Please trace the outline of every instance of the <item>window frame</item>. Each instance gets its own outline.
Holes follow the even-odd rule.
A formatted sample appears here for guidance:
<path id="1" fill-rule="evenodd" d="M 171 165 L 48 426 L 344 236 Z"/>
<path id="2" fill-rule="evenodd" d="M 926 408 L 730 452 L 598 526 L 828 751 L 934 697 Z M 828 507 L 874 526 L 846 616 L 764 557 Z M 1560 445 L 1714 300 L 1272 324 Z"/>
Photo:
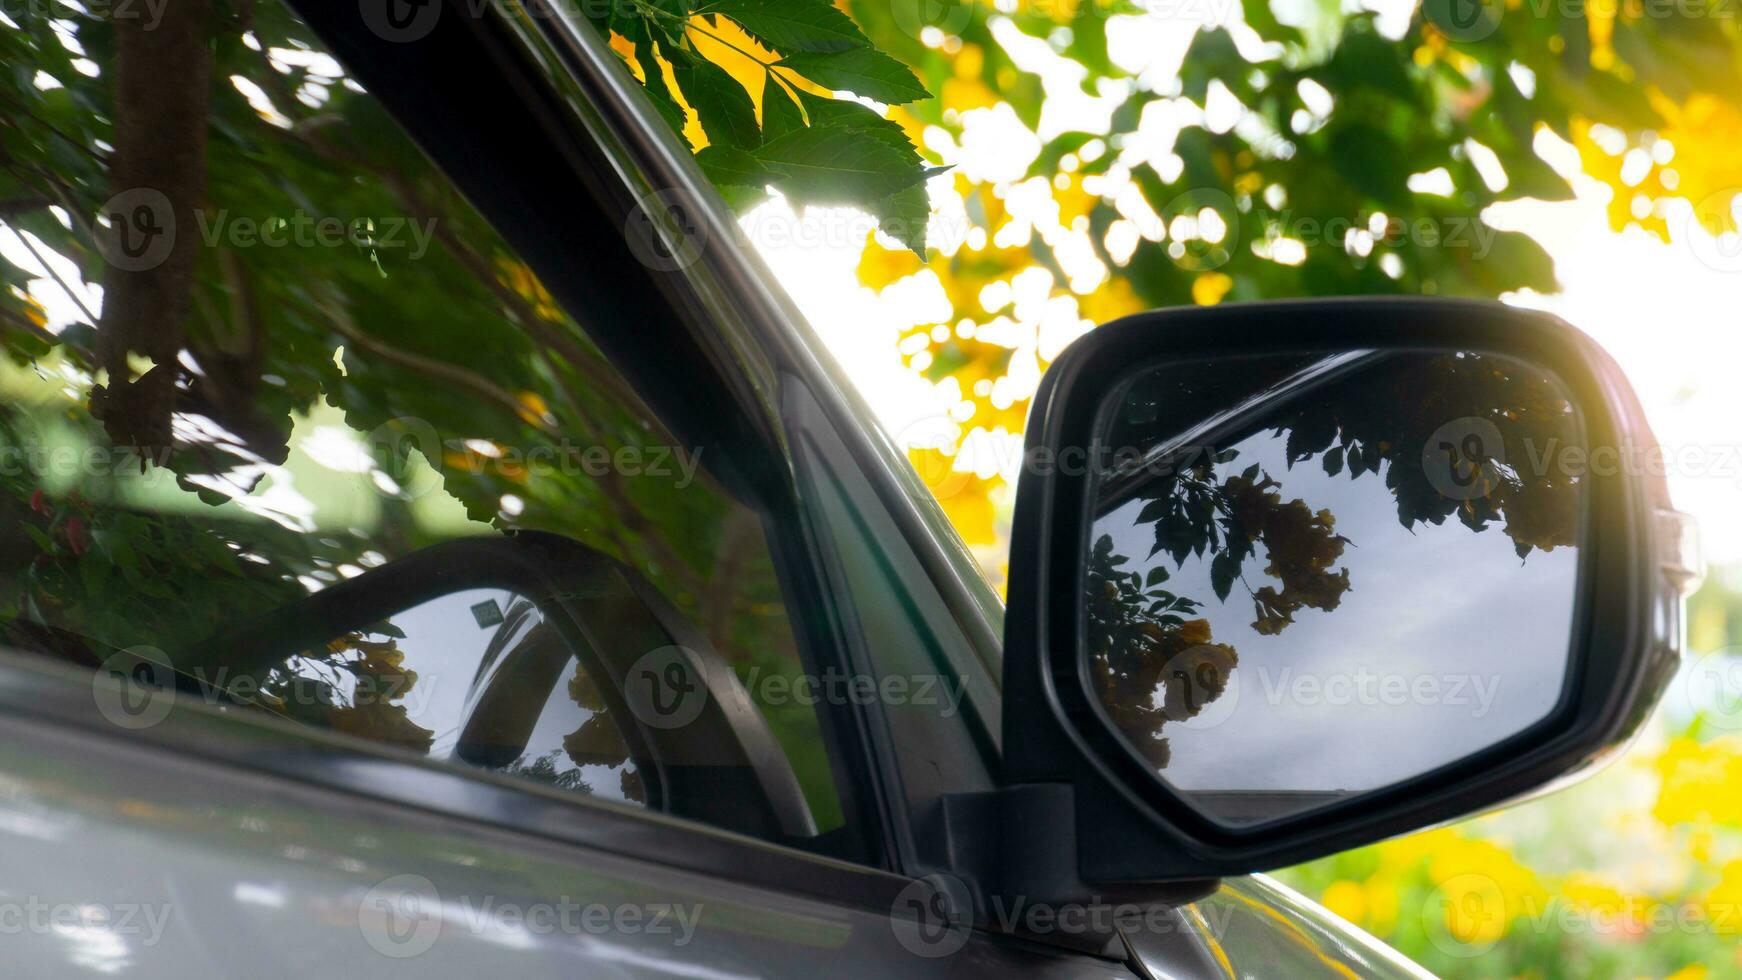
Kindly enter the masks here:
<path id="1" fill-rule="evenodd" d="M 785 393 L 797 384 L 818 402 L 815 425 L 826 426 L 852 457 L 898 535 L 882 545 L 913 557 L 919 576 L 906 587 L 936 593 L 966 642 L 949 645 L 954 654 L 974 656 L 991 680 L 991 690 L 974 689 L 971 711 L 985 722 L 978 755 L 959 764 L 999 769 L 1002 605 L 904 453 L 869 420 L 874 417 L 762 262 L 740 243 L 736 221 L 621 62 L 574 9 L 555 4 L 486 9 L 482 17 L 441 17 L 430 34 L 413 43 L 385 43 L 358 23 L 357 12 L 300 1 L 303 15 L 343 64 L 365 68 L 361 78 L 571 312 L 595 312 L 582 323 L 680 441 L 722 447 L 726 457 L 767 463 L 723 475 L 722 484 L 754 493 L 773 518 L 772 546 L 800 598 L 795 632 L 810 662 L 852 670 L 849 651 L 875 644 L 861 635 L 842 579 L 795 468 L 792 440 L 802 437 L 784 414 Z M 935 870 L 943 831 L 935 812 L 907 805 L 882 713 L 876 705 L 842 705 L 827 714 L 840 720 L 849 777 L 836 783 L 874 841 L 873 861 L 916 877 Z M 651 267 L 636 256 L 626 231 L 649 204 L 680 207 L 696 227 L 690 262 Z M 593 220 L 577 220 L 532 189 L 581 186 Z M 455 79 L 448 65 L 492 63 L 498 72 Z M 478 146 L 513 146 L 501 162 L 479 154 Z M 391 86 L 409 74 L 431 78 L 426 87 Z M 452 126 L 458 108 L 471 108 L 464 131 Z M 699 405 L 702 391 L 719 396 Z"/>
<path id="2" fill-rule="evenodd" d="M 648 190 L 651 172 L 625 163 L 669 156 L 672 139 L 619 65 L 591 67 L 591 91 L 574 80 L 586 73 L 574 59 L 610 54 L 595 37 L 582 44 L 556 11 L 535 23 L 523 7 L 506 14 L 491 5 L 483 18 L 445 17 L 425 39 L 402 44 L 371 34 L 356 9 L 296 0 L 291 5 L 544 281 L 663 422 L 686 446 L 707 445 L 725 465 L 719 482 L 761 515 L 806 670 L 849 669 L 848 650 L 871 644 L 854 629 L 851 606 L 805 503 L 780 405 L 782 386 L 800 384 L 817 399 L 825 423 L 856 458 L 901 538 L 885 545 L 911 554 L 944 604 L 996 684 L 1001 607 L 903 454 L 863 419 L 871 417 L 766 271 L 748 252 L 725 245 L 704 250 L 701 267 L 660 271 L 635 262 L 620 220 Z M 862 829 L 867 863 L 849 862 L 611 801 L 592 799 L 482 770 L 463 770 L 386 746 L 210 704 L 178 702 L 164 721 L 143 731 L 119 731 L 95 707 L 89 673 L 32 658 L 0 658 L 0 708 L 57 726 L 148 746 L 191 760 L 311 784 L 485 824 L 825 900 L 885 910 L 918 873 L 912 849 L 894 843 L 916 820 L 898 798 L 876 711 L 832 705 L 822 719 L 848 824 Z M 709 221 L 721 220 L 717 199 L 686 154 L 672 164 Z M 995 693 L 979 706 L 995 744 L 998 706 Z"/>
<path id="3" fill-rule="evenodd" d="M 365 86 L 459 187 L 451 150 L 465 143 L 468 198 L 504 239 L 538 270 L 583 267 L 586 274 L 549 276 L 559 303 L 574 312 L 609 360 L 685 447 L 708 446 L 710 460 L 726 463 L 719 482 L 756 513 L 768 542 L 805 671 L 818 672 L 840 647 L 827 596 L 819 591 L 786 460 L 774 425 L 744 406 L 754 386 L 752 373 L 719 363 L 681 328 L 699 312 L 695 300 L 634 265 L 607 206 L 608 168 L 584 165 L 603 151 L 553 115 L 551 93 L 529 93 L 526 73 L 507 67 L 514 59 L 481 23 L 450 16 L 426 44 L 396 44 L 368 34 L 357 7 L 333 10 L 310 2 L 291 4 L 351 73 L 361 64 Z M 232 766 L 589 847 L 838 902 L 856 897 L 882 911 L 909 880 L 889 873 L 881 817 L 861 800 L 875 784 L 852 762 L 860 744 L 850 712 L 818 712 L 847 826 L 863 837 L 865 861 L 851 861 L 741 834 L 618 801 L 594 799 L 481 769 L 467 769 L 361 738 L 300 726 L 253 711 L 181 698 L 163 721 L 142 729 L 120 729 L 103 715 L 91 693 L 107 677 L 26 655 L 0 657 L 0 707 L 16 715 L 151 747 L 203 764 Z M 524 196 L 541 189 L 576 186 L 583 192 L 565 196 L 565 207 L 526 209 Z M 547 180 L 503 181 L 500 174 L 528 159 L 543 160 Z M 455 63 L 477 64 L 477 72 L 453 72 Z M 647 320 L 664 315 L 664 329 L 650 329 Z M 575 254 L 593 254 L 592 262 L 573 263 Z"/>
<path id="4" fill-rule="evenodd" d="M 770 550 L 804 670 L 816 674 L 838 663 L 843 644 L 829 595 L 822 593 L 779 425 L 760 402 L 769 389 L 769 362 L 741 341 L 726 349 L 709 341 L 726 339 L 719 297 L 698 289 L 691 276 L 649 268 L 635 257 L 620 216 L 634 214 L 620 147 L 604 139 L 575 110 L 591 106 L 547 84 L 556 64 L 538 61 L 523 36 L 504 30 L 504 17 L 527 17 L 525 7 L 507 15 L 491 4 L 481 16 L 443 16 L 427 36 L 405 44 L 384 39 L 367 28 L 359 8 L 286 0 L 529 267 L 684 448 L 707 447 L 711 471 L 725 490 L 758 515 Z M 847 706 L 819 706 L 819 724 L 830 747 L 832 775 L 854 849 L 872 869 L 894 865 L 857 715 Z M 836 857 L 760 841 L 785 851 L 835 861 Z M 582 192 L 553 198 L 548 188 L 577 188 Z M 477 71 L 453 73 L 453 64 L 477 65 Z M 677 824 L 730 834 L 691 820 Z"/>

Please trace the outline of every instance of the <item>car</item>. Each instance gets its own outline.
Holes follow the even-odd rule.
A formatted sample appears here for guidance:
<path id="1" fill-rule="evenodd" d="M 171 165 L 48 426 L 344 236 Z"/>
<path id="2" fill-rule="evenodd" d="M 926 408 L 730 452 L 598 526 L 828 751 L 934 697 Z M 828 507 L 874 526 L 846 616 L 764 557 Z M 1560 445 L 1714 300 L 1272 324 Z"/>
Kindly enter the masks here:
<path id="1" fill-rule="evenodd" d="M 683 976 L 1414 977 L 1420 967 L 1261 872 L 1506 804 L 1594 768 L 1635 734 L 1680 662 L 1680 599 L 1697 573 L 1687 522 L 1638 459 L 1655 445 L 1621 371 L 1598 347 L 1553 317 L 1487 303 L 1399 298 L 1250 304 L 1141 314 L 1088 333 L 1053 363 L 1035 400 L 1022 461 L 1006 605 L 986 581 L 901 447 L 884 432 L 607 40 L 571 6 L 260 2 L 209 47 L 178 5 L 150 16 L 7 27 L 8 62 L 36 109 L 7 98 L 5 158 L 42 187 L 5 217 L 37 243 L 57 242 L 103 290 L 102 311 L 7 318 L 0 504 L 8 513 L 0 605 L 0 922 L 11 967 L 26 976 Z M 109 105 L 73 75 L 125 77 Z M 42 261 L 73 307 L 88 292 Z"/>

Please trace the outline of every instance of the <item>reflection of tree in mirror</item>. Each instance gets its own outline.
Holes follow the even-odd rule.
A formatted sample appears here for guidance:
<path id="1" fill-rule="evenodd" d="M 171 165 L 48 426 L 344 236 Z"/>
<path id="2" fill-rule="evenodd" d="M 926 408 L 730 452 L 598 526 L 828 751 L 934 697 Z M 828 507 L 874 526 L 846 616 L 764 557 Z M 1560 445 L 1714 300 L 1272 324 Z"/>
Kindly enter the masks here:
<path id="1" fill-rule="evenodd" d="M 1183 618 L 1200 604 L 1158 587 L 1169 575 L 1160 565 L 1145 574 L 1120 568 L 1130 559 L 1113 553 L 1111 536 L 1102 535 L 1092 548 L 1087 575 L 1086 627 L 1092 678 L 1099 698 L 1116 724 L 1158 769 L 1169 762 L 1168 742 L 1158 735 L 1165 722 L 1186 720 L 1197 715 L 1208 702 L 1221 694 L 1238 657 L 1232 647 L 1211 643 L 1207 621 Z"/>
<path id="2" fill-rule="evenodd" d="M 1576 543 L 1581 475 L 1549 464 L 1558 452 L 1581 444 L 1578 417 L 1555 380 L 1511 359 L 1459 353 L 1376 357 L 1290 398 L 1286 381 L 1299 359 L 1212 365 L 1200 375 L 1196 365 L 1159 369 L 1133 383 L 1113 424 L 1110 445 L 1160 447 L 1179 437 L 1168 423 L 1210 417 L 1264 391 L 1249 420 L 1236 416 L 1218 442 L 1235 445 L 1263 432 L 1284 440 L 1285 466 L 1318 465 L 1328 477 L 1380 479 L 1393 499 L 1401 526 L 1443 525 L 1451 516 L 1475 533 L 1499 522 L 1519 557 Z M 1226 603 L 1237 587 L 1253 609 L 1252 631 L 1263 636 L 1279 634 L 1304 608 L 1333 613 L 1352 584 L 1349 567 L 1335 567 L 1353 542 L 1337 532 L 1335 514 L 1301 499 L 1284 499 L 1282 484 L 1257 461 L 1238 471 L 1240 450 L 1192 447 L 1146 456 L 1140 471 L 1116 473 L 1103 484 L 1102 512 L 1139 501 L 1135 523 L 1152 528 L 1150 559 L 1171 558 L 1176 570 L 1192 558 L 1206 561 L 1214 599 Z M 1223 692 L 1239 657 L 1234 647 L 1213 642 L 1208 620 L 1187 617 L 1208 598 L 1179 596 L 1160 587 L 1170 576 L 1163 564 L 1128 572 L 1109 534 L 1092 543 L 1087 580 L 1086 639 L 1096 694 L 1121 732 L 1159 769 L 1169 761 L 1164 725 L 1192 718 Z"/>

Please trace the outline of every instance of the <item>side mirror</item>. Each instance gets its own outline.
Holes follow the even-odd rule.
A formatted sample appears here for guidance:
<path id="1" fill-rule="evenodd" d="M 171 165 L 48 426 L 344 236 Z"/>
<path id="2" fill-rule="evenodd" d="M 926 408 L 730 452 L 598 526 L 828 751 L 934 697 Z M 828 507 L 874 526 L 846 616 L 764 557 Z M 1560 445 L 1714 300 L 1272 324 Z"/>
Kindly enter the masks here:
<path id="1" fill-rule="evenodd" d="M 427 757 L 528 779 L 558 789 L 629 799 L 655 809 L 767 839 L 802 839 L 818 832 L 799 783 L 775 737 L 731 667 L 704 636 L 638 572 L 572 540 L 545 532 L 459 539 L 432 546 L 335 584 L 188 650 L 166 653 L 165 664 L 180 691 L 225 704 L 261 709 L 300 725 L 342 731 Z"/>
<path id="2" fill-rule="evenodd" d="M 1679 664 L 1681 593 L 1696 573 L 1685 518 L 1668 509 L 1661 457 L 1622 372 L 1594 343 L 1552 316 L 1477 301 L 1377 299 L 1242 305 L 1140 314 L 1085 335 L 1053 365 L 1034 401 L 1014 523 L 1005 647 L 1004 755 L 1008 785 L 991 801 L 956 801 L 955 818 L 998 823 L 997 890 L 1059 900 L 1090 894 L 1190 898 L 1220 878 L 1284 866 L 1491 808 L 1594 766 L 1637 732 Z"/>

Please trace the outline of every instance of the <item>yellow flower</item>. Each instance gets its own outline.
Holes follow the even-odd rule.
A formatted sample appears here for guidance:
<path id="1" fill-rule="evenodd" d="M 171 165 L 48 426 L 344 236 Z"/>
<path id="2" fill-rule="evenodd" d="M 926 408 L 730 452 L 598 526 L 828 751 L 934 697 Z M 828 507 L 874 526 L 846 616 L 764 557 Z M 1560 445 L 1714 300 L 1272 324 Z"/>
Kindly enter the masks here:
<path id="1" fill-rule="evenodd" d="M 1321 904 L 1330 911 L 1351 922 L 1359 924 L 1365 920 L 1367 913 L 1367 895 L 1362 886 L 1354 881 L 1346 880 L 1339 880 L 1327 887 L 1321 898 Z"/>
<path id="2" fill-rule="evenodd" d="M 1219 272 L 1206 272 L 1198 276 L 1192 283 L 1192 295 L 1194 303 L 1203 306 L 1212 306 L 1220 302 L 1233 287 L 1232 277 Z"/>
<path id="3" fill-rule="evenodd" d="M 1205 644 L 1211 642 L 1212 636 L 1211 628 L 1207 620 L 1200 618 L 1184 622 L 1179 629 L 1179 635 L 1184 644 L 1190 646 Z"/>
<path id="4" fill-rule="evenodd" d="M 1657 819 L 1667 824 L 1712 822 L 1735 825 L 1742 810 L 1742 738 L 1726 736 L 1703 743 L 1683 736 L 1672 740 L 1653 765 L 1661 781 L 1658 798 L 1652 812 Z"/>
<path id="5" fill-rule="evenodd" d="M 1708 891 L 1701 903 L 1706 919 L 1717 932 L 1736 934 L 1742 926 L 1738 912 L 1742 907 L 1742 860 L 1732 860 L 1721 868 L 1719 882 Z"/>
<path id="6" fill-rule="evenodd" d="M 1399 894 L 1396 886 L 1391 880 L 1380 875 L 1373 875 L 1363 885 L 1367 911 L 1366 927 L 1371 931 L 1381 935 L 1387 935 L 1395 928 L 1399 909 Z"/>

